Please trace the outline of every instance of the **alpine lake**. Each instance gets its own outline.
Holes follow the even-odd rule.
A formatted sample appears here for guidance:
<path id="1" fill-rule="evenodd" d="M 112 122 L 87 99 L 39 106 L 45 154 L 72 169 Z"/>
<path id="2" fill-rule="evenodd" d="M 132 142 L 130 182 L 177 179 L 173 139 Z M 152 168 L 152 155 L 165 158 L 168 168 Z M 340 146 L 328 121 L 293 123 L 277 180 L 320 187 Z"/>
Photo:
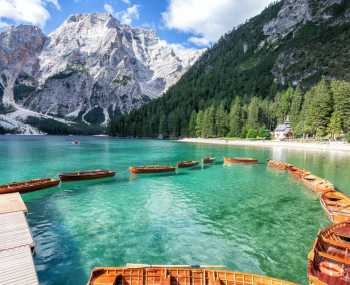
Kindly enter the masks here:
<path id="1" fill-rule="evenodd" d="M 67 171 L 97 169 L 109 169 L 117 171 L 116 177 L 97 180 L 63 183 L 57 187 L 21 195 L 29 209 L 27 217 L 35 242 L 35 263 L 41 285 L 86 284 L 92 268 L 98 266 L 121 266 L 127 263 L 223 265 L 232 270 L 262 274 L 307 285 L 306 267 L 307 255 L 320 228 L 330 224 L 320 205 L 318 196 L 285 172 L 268 169 L 265 164 L 267 159 L 283 160 L 306 169 L 333 182 L 340 191 L 350 194 L 350 154 L 339 152 L 306 151 L 281 148 L 258 148 L 189 144 L 172 141 L 115 139 L 106 137 L 13 136 L 0 136 L 0 183 L 45 177 L 57 177 L 59 173 Z M 216 162 L 210 165 L 178 170 L 173 174 L 141 175 L 133 176 L 128 173 L 128 166 L 155 164 L 172 165 L 181 160 L 198 160 L 207 155 L 216 156 Z M 223 156 L 256 157 L 260 163 L 256 165 L 223 166 Z M 78 146 L 71 143 L 76 138 L 81 142 Z"/>

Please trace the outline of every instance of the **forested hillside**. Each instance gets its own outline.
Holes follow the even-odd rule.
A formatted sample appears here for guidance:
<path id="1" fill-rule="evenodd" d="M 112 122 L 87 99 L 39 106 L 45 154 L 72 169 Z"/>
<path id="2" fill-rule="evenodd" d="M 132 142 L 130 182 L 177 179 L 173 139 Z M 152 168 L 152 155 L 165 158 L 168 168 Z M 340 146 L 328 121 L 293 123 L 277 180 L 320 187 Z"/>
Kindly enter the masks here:
<path id="1" fill-rule="evenodd" d="M 204 54 L 201 58 L 166 95 L 111 123 L 110 130 L 111 135 L 154 137 L 161 135 L 165 137 L 196 136 L 211 137 L 222 136 L 263 137 L 288 115 L 291 119 L 297 135 L 302 135 L 322 137 L 327 136 L 336 136 L 349 131 L 350 99 L 350 53 L 350 1 L 285 0 L 269 6 L 260 14 L 226 35 L 215 45 Z M 281 29 L 286 20 L 288 29 Z M 305 14 L 304 18 L 298 17 Z"/>

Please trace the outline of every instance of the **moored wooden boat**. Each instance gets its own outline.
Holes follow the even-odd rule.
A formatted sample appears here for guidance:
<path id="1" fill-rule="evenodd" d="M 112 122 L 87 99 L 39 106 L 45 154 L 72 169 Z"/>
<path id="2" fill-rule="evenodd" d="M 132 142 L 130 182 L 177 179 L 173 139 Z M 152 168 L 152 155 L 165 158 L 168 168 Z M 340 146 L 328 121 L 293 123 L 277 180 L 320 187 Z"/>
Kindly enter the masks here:
<path id="1" fill-rule="evenodd" d="M 224 164 L 257 164 L 258 162 L 258 160 L 254 158 L 244 157 L 224 157 Z"/>
<path id="2" fill-rule="evenodd" d="M 115 176 L 116 172 L 109 170 L 92 170 L 88 171 L 82 171 L 65 173 L 61 173 L 59 176 L 62 182 L 63 181 L 75 181 L 84 180 L 97 179 L 102 178 Z"/>
<path id="3" fill-rule="evenodd" d="M 60 179 L 43 178 L 45 179 L 34 179 L 26 181 L 20 182 L 15 182 L 8 184 L 4 185 L 0 185 L 0 194 L 19 192 L 20 193 L 30 192 L 44 189 L 56 186 L 60 183 Z"/>
<path id="4" fill-rule="evenodd" d="M 291 165 L 287 163 L 279 161 L 272 160 L 268 160 L 268 164 L 267 162 L 268 167 L 279 170 L 288 170 L 288 167 L 292 166 Z"/>
<path id="5" fill-rule="evenodd" d="M 305 186 L 315 192 L 322 193 L 328 192 L 331 191 L 335 191 L 335 188 L 333 184 L 327 180 L 314 175 L 308 174 L 309 175 L 305 175 L 301 178 Z"/>
<path id="6" fill-rule="evenodd" d="M 134 266 L 122 267 L 96 268 L 92 270 L 88 284 L 89 285 L 173 285 L 219 285 L 223 284 L 230 285 L 296 285 L 294 283 L 273 278 L 247 273 L 243 273 L 224 270 L 220 270 L 205 268 L 198 266 L 194 267 L 188 266 L 160 266 L 148 266 L 140 267 Z"/>
<path id="7" fill-rule="evenodd" d="M 350 222 L 350 197 L 349 197 L 342 193 L 334 191 L 330 191 L 321 195 L 320 200 L 321 205 L 331 221 L 334 223 L 336 223 L 348 221 Z"/>
<path id="8" fill-rule="evenodd" d="M 154 165 L 150 166 L 133 167 L 129 167 L 129 172 L 132 174 L 142 174 L 157 173 L 174 172 L 176 171 L 176 167 L 171 166 L 167 166 Z"/>
<path id="9" fill-rule="evenodd" d="M 215 157 L 204 157 L 203 160 L 204 165 L 205 164 L 209 164 L 214 162 L 215 161 Z"/>
<path id="10" fill-rule="evenodd" d="M 310 284 L 314 285 L 337 284 L 350 284 L 350 222 L 341 223 L 335 224 L 320 231 L 316 240 L 308 256 L 308 262 L 307 271 Z"/>
<path id="11" fill-rule="evenodd" d="M 309 171 L 299 168 L 293 165 L 290 165 L 288 168 L 288 172 L 294 176 L 295 178 L 302 179 L 304 176 L 312 174 Z"/>
<path id="12" fill-rule="evenodd" d="M 177 165 L 178 168 L 182 168 L 193 167 L 199 164 L 199 161 L 180 161 L 182 162 L 178 162 Z"/>

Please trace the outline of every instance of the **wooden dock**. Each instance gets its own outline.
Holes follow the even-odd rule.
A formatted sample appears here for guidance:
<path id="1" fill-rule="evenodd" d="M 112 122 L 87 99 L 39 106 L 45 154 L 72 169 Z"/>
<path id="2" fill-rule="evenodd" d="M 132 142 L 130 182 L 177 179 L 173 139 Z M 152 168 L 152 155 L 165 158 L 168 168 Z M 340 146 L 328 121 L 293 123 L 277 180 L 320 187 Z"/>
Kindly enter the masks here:
<path id="1" fill-rule="evenodd" d="M 27 208 L 22 199 L 19 193 L 13 193 L 9 194 L 4 194 L 0 195 L 0 284 L 13 285 L 21 284 L 26 285 L 39 285 L 39 283 L 34 264 L 32 254 L 34 247 L 34 242 L 25 215 L 27 212 Z"/>
<path id="2" fill-rule="evenodd" d="M 35 268 L 33 261 L 31 248 L 28 246 L 21 246 L 23 247 L 12 248 L 14 249 L 5 250 L 0 252 L 0 284 L 13 285 L 17 285 L 21 284 L 26 285 L 39 285 L 39 283 Z"/>
<path id="3" fill-rule="evenodd" d="M 27 208 L 20 195 L 17 191 L 16 193 L 4 194 L 0 195 L 0 214 L 10 213 L 15 212 L 20 212 L 27 213 Z"/>

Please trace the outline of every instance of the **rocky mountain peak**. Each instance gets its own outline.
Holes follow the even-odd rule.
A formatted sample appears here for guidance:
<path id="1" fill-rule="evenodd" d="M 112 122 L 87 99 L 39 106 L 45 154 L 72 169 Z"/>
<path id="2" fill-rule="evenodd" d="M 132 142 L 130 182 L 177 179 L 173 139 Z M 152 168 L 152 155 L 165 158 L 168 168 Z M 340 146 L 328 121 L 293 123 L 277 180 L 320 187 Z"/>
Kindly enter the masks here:
<path id="1" fill-rule="evenodd" d="M 24 26 L 12 27 L 0 34 L 0 64 L 4 67 L 0 71 L 0 88 L 5 85 L 1 78 L 6 78 L 7 89 L 0 93 L 0 113 L 2 103 L 11 106 L 12 114 L 7 107 L 7 118 L 26 122 L 28 117 L 36 116 L 38 118 L 45 116 L 65 122 L 81 122 L 88 125 L 107 125 L 110 119 L 121 113 L 129 112 L 152 99 L 160 96 L 179 79 L 182 75 L 197 59 L 202 54 L 203 50 L 188 49 L 180 46 L 171 45 L 164 41 L 160 40 L 153 30 L 142 28 L 135 28 L 122 24 L 110 14 L 105 13 L 71 15 L 60 27 L 46 37 L 39 28 L 32 26 Z"/>

